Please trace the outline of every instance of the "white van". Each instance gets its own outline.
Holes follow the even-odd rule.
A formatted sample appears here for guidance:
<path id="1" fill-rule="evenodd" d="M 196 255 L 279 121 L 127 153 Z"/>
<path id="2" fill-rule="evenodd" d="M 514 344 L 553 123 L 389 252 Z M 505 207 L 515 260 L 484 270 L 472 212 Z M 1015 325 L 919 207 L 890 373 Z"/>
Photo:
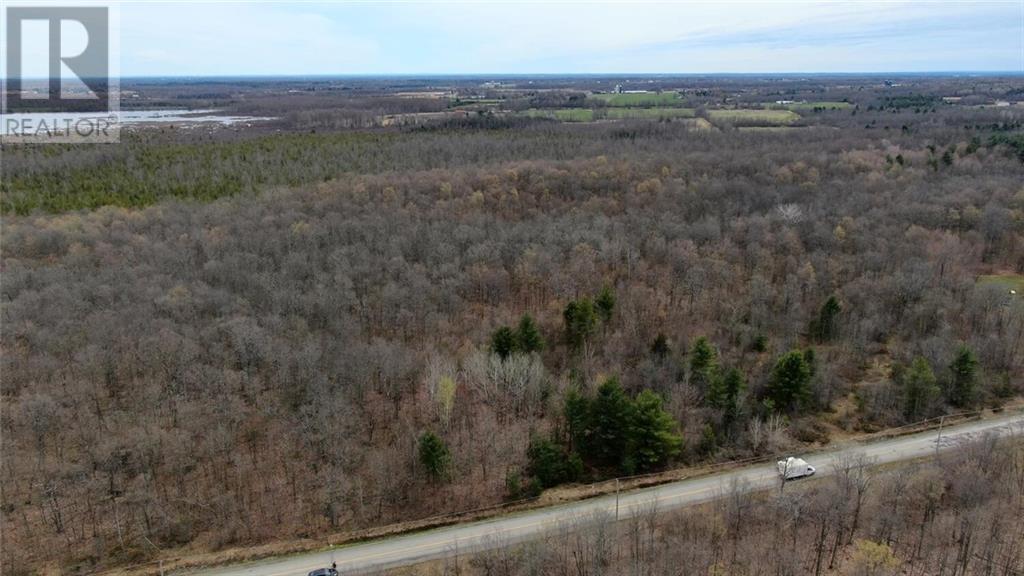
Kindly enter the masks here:
<path id="1" fill-rule="evenodd" d="M 816 469 L 801 458 L 790 457 L 786 459 L 778 461 L 777 466 L 779 474 L 786 480 L 790 480 L 813 475 Z"/>

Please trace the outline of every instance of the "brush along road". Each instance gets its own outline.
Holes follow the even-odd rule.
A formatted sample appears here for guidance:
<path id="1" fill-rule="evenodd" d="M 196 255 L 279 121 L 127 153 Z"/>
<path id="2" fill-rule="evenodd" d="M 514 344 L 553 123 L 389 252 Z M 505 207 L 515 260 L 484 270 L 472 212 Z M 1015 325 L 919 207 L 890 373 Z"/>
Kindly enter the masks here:
<path id="1" fill-rule="evenodd" d="M 546 531 L 593 519 L 597 515 L 624 518 L 654 506 L 660 511 L 706 502 L 726 493 L 734 483 L 750 491 L 778 488 L 780 481 L 776 463 L 771 462 L 638 490 L 496 517 L 488 520 L 455 525 L 326 550 L 215 568 L 196 572 L 205 576 L 304 576 L 310 571 L 336 563 L 340 575 L 356 574 L 415 563 L 457 553 L 462 554 L 523 541 L 540 536 Z M 813 454 L 816 477 L 832 474 L 837 459 L 861 453 L 877 465 L 926 457 L 989 433 L 1005 436 L 1012 434 L 1024 435 L 1024 415 L 1018 412 L 931 431 L 863 444 L 853 444 Z"/>

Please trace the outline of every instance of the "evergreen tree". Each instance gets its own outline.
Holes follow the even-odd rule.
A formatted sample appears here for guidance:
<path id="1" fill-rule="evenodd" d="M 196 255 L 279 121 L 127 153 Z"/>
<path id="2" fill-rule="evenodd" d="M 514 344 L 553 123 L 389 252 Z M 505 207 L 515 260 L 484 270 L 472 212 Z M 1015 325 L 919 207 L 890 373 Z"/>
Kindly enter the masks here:
<path id="1" fill-rule="evenodd" d="M 909 369 L 893 375 L 898 384 L 901 384 L 904 407 L 903 411 L 905 419 L 909 421 L 914 421 L 928 416 L 931 406 L 940 393 L 932 368 L 924 358 L 918 357 L 912 363 Z"/>
<path id="2" fill-rule="evenodd" d="M 739 418 L 741 397 L 746 387 L 746 383 L 743 375 L 741 371 L 734 367 L 728 371 L 722 380 L 724 396 L 723 401 L 719 408 L 723 410 L 723 423 L 726 429 L 730 428 Z"/>
<path id="3" fill-rule="evenodd" d="M 659 333 L 655 339 L 651 347 L 651 353 L 660 360 L 664 360 L 670 352 L 670 350 L 667 338 L 663 333 Z"/>
<path id="4" fill-rule="evenodd" d="M 727 402 L 727 397 L 725 387 L 725 379 L 718 374 L 710 379 L 704 399 L 707 406 L 718 409 L 724 409 Z"/>
<path id="5" fill-rule="evenodd" d="M 816 355 L 814 349 L 809 347 L 803 351 L 804 360 L 810 370 L 810 374 L 812 378 L 815 376 L 817 367 L 816 360 Z"/>
<path id="6" fill-rule="evenodd" d="M 564 413 L 570 450 L 586 453 L 587 436 L 590 422 L 590 400 L 581 394 L 574 388 L 568 391 L 565 400 Z"/>
<path id="7" fill-rule="evenodd" d="M 515 501 L 521 499 L 524 494 L 522 483 L 522 479 L 518 471 L 513 470 L 506 473 L 505 484 L 506 488 L 507 498 L 510 501 Z"/>
<path id="8" fill-rule="evenodd" d="M 563 312 L 564 338 L 566 343 L 572 347 L 576 342 L 575 328 L 577 321 L 579 303 L 575 300 L 571 300 L 566 306 Z"/>
<path id="9" fill-rule="evenodd" d="M 565 329 L 566 343 L 574 350 L 579 350 L 585 344 L 595 331 L 597 319 L 592 301 L 588 298 L 583 298 L 577 301 L 573 301 L 568 304 L 563 314 Z"/>
<path id="10" fill-rule="evenodd" d="M 716 349 L 703 335 L 696 340 L 690 355 L 690 383 L 707 396 L 711 393 L 711 389 L 719 378 L 718 353 Z"/>
<path id="11" fill-rule="evenodd" d="M 818 342 L 827 342 L 832 340 L 838 333 L 838 318 L 842 308 L 835 296 L 830 296 L 822 306 L 817 317 L 811 324 L 811 336 Z"/>
<path id="12" fill-rule="evenodd" d="M 978 136 L 974 136 L 970 141 L 965 149 L 964 155 L 970 155 L 975 153 L 979 149 L 981 145 L 981 141 Z"/>
<path id="13" fill-rule="evenodd" d="M 634 410 L 633 403 L 623 390 L 615 377 L 605 381 L 598 389 L 597 394 L 590 404 L 589 417 L 589 433 L 586 440 L 584 453 L 598 466 L 609 467 L 622 465 L 626 456 Z"/>
<path id="14" fill-rule="evenodd" d="M 960 408 L 968 408 L 972 406 L 975 400 L 976 388 L 976 371 L 978 362 L 973 352 L 966 346 L 961 346 L 950 367 L 952 375 L 948 392 L 949 402 L 953 405 Z"/>
<path id="15" fill-rule="evenodd" d="M 682 444 L 682 437 L 675 432 L 675 421 L 668 412 L 663 409 L 661 397 L 648 389 L 639 394 L 634 402 L 634 415 L 631 436 L 629 460 L 638 471 L 648 471 L 661 467 L 671 458 L 678 454 Z"/>
<path id="16" fill-rule="evenodd" d="M 493 333 L 491 339 L 491 351 L 499 356 L 503 359 L 507 359 L 516 349 L 516 336 L 512 329 L 507 326 L 502 326 Z"/>
<path id="17" fill-rule="evenodd" d="M 418 452 L 420 463 L 425 469 L 430 477 L 436 481 L 448 479 L 451 459 L 449 451 L 443 440 L 430 430 L 420 435 Z"/>
<path id="18" fill-rule="evenodd" d="M 812 375 L 812 371 L 806 360 L 804 353 L 799 350 L 792 350 L 781 357 L 776 363 L 771 372 L 766 390 L 767 398 L 777 410 L 789 412 L 806 405 L 810 397 L 810 391 L 809 386 Z"/>
<path id="19" fill-rule="evenodd" d="M 529 461 L 527 472 L 539 481 L 541 487 L 546 488 L 577 480 L 582 476 L 583 468 L 582 462 L 577 454 L 569 452 L 548 438 L 532 438 L 527 453 Z"/>
<path id="20" fill-rule="evenodd" d="M 515 346 L 518 352 L 526 354 L 542 351 L 545 345 L 543 338 L 532 317 L 528 314 L 524 314 L 521 318 L 515 333 Z"/>
<path id="21" fill-rule="evenodd" d="M 758 334 L 754 339 L 751 346 L 752 350 L 756 352 L 766 352 L 768 345 L 768 338 L 762 334 Z"/>
<path id="22" fill-rule="evenodd" d="M 615 378 L 610 378 L 600 385 L 594 398 L 586 397 L 571 389 L 566 396 L 564 413 L 569 442 L 568 453 L 580 453 L 587 463 L 598 468 L 612 469 L 629 474 L 639 470 L 646 471 L 662 466 L 680 451 L 683 439 L 676 431 L 675 421 L 663 407 L 661 397 L 650 391 L 644 391 L 634 400 L 627 396 Z"/>
<path id="23" fill-rule="evenodd" d="M 697 450 L 704 456 L 710 456 L 714 454 L 717 449 L 717 438 L 713 428 L 709 422 L 702 428 L 701 440 Z"/>
<path id="24" fill-rule="evenodd" d="M 616 303 L 616 299 L 614 293 L 609 286 L 605 286 L 599 294 L 595 302 L 596 310 L 602 322 L 606 325 L 611 321 Z"/>
<path id="25" fill-rule="evenodd" d="M 541 351 L 545 343 L 534 321 L 528 314 L 524 314 L 521 318 L 517 327 L 513 329 L 507 326 L 499 327 L 491 336 L 491 351 L 504 359 L 514 354 L 527 354 Z"/>

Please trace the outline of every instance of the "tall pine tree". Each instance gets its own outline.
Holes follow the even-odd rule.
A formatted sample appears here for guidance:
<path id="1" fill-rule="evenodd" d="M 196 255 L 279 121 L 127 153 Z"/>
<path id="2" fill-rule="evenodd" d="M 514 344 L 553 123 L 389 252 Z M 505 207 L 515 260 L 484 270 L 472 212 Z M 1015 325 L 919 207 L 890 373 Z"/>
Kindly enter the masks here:
<path id="1" fill-rule="evenodd" d="M 835 338 L 838 333 L 839 325 L 839 318 L 842 308 L 838 300 L 835 296 L 830 296 L 822 306 L 817 317 L 811 324 L 811 336 L 818 342 L 824 343 L 830 341 Z"/>
<path id="2" fill-rule="evenodd" d="M 589 431 L 584 452 L 598 467 L 612 467 L 621 466 L 626 456 L 634 410 L 633 403 L 623 390 L 617 379 L 613 377 L 602 383 L 590 405 L 589 418 Z"/>
<path id="3" fill-rule="evenodd" d="M 430 430 L 421 435 L 419 442 L 418 453 L 420 462 L 431 478 L 436 481 L 447 480 L 449 476 L 451 459 L 449 451 L 443 440 Z"/>
<path id="4" fill-rule="evenodd" d="M 722 395 L 719 407 L 723 412 L 723 426 L 727 431 L 739 420 L 740 414 L 740 406 L 741 398 L 746 387 L 746 383 L 743 374 L 739 369 L 734 367 L 730 369 L 722 380 Z"/>
<path id="5" fill-rule="evenodd" d="M 625 468 L 631 468 L 643 472 L 659 468 L 678 453 L 682 445 L 682 437 L 675 432 L 676 425 L 670 414 L 663 409 L 661 396 L 646 389 L 635 398 L 633 423 L 631 428 L 630 451 Z"/>
<path id="6" fill-rule="evenodd" d="M 499 356 L 503 359 L 507 359 L 517 349 L 516 336 L 511 327 L 505 326 L 501 326 L 492 334 L 491 341 L 491 351 Z"/>
<path id="7" fill-rule="evenodd" d="M 960 346 L 956 356 L 950 366 L 951 378 L 948 393 L 949 402 L 953 405 L 960 408 L 969 408 L 974 404 L 976 392 L 976 371 L 978 362 L 972 350 L 966 346 Z"/>
<path id="8" fill-rule="evenodd" d="M 524 354 L 528 354 L 542 351 L 545 345 L 545 343 L 535 322 L 529 314 L 524 314 L 521 318 L 519 323 L 515 332 L 515 342 L 517 351 Z"/>
<path id="9" fill-rule="evenodd" d="M 918 357 L 912 363 L 909 369 L 902 371 L 897 377 L 894 373 L 894 378 L 902 389 L 903 403 L 903 413 L 906 420 L 911 422 L 928 417 L 934 404 L 940 393 L 933 370 L 925 358 Z"/>
<path id="10" fill-rule="evenodd" d="M 597 320 L 593 302 L 588 298 L 583 298 L 579 300 L 570 302 L 563 313 L 566 343 L 574 350 L 580 350 L 595 332 Z"/>
<path id="11" fill-rule="evenodd" d="M 812 368 L 808 365 L 805 353 L 799 350 L 792 350 L 781 357 L 774 366 L 771 372 L 766 390 L 767 397 L 777 411 L 790 412 L 807 406 L 810 399 L 810 383 L 812 375 Z"/>
<path id="12" fill-rule="evenodd" d="M 603 324 L 607 325 L 612 319 L 616 303 L 616 299 L 613 291 L 609 286 L 605 286 L 596 298 L 595 305 L 596 310 Z"/>
<path id="13" fill-rule="evenodd" d="M 720 372 L 718 362 L 718 353 L 716 349 L 703 335 L 696 340 L 690 355 L 690 372 L 689 379 L 691 384 L 704 395 L 706 402 L 711 403 L 715 401 L 714 397 L 718 394 L 717 388 L 720 384 Z"/>

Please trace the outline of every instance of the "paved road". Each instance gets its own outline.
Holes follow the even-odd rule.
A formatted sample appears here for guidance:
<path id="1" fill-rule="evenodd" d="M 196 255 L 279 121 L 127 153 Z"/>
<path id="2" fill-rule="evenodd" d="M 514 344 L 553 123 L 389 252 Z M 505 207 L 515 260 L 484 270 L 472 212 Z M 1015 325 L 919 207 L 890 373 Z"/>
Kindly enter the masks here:
<path id="1" fill-rule="evenodd" d="M 777 486 L 778 480 L 773 464 L 762 464 L 732 471 L 619 494 L 618 502 L 614 494 L 587 500 L 475 522 L 337 548 L 332 551 L 299 554 L 276 559 L 222 567 L 200 572 L 203 576 L 303 576 L 313 569 L 329 566 L 335 560 L 342 575 L 357 574 L 439 558 L 457 551 L 463 553 L 530 539 L 572 521 L 583 521 L 597 514 L 615 515 L 617 508 L 620 519 L 656 504 L 658 511 L 709 501 L 722 494 L 736 481 L 751 491 Z M 934 454 L 938 439 L 939 449 L 946 449 L 987 433 L 1024 435 L 1024 414 L 1015 413 L 943 429 L 940 440 L 935 431 L 865 444 L 856 444 L 809 456 L 819 475 L 832 473 L 837 457 L 861 453 L 879 464 L 913 459 Z"/>

